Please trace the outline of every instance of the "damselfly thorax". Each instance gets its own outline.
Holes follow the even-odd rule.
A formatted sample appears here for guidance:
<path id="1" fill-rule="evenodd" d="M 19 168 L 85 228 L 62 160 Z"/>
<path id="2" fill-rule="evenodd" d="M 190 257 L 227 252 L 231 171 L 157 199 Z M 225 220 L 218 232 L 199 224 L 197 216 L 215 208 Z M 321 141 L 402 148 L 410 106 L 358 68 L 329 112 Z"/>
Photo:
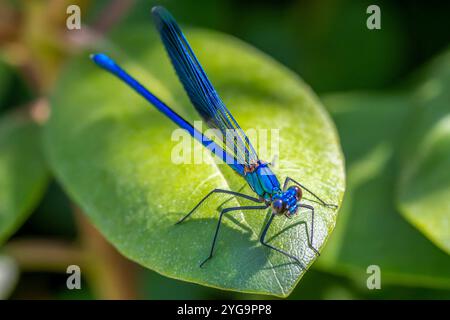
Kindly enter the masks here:
<path id="1" fill-rule="evenodd" d="M 253 191 L 259 196 L 261 201 L 272 207 L 273 212 L 280 215 L 282 214 L 290 218 L 297 213 L 298 207 L 297 203 L 301 200 L 302 194 L 301 188 L 297 186 L 292 186 L 284 192 L 280 187 L 279 180 L 270 168 L 268 163 L 259 160 L 248 165 L 244 167 L 244 177 L 247 182 Z"/>

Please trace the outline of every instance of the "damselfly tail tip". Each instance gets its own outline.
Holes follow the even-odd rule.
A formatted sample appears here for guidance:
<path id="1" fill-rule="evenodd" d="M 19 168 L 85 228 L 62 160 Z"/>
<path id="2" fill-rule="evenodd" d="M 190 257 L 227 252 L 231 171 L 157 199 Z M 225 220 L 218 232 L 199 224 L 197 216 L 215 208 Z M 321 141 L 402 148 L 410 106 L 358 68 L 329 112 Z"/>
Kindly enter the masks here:
<path id="1" fill-rule="evenodd" d="M 103 53 L 97 53 L 93 54 L 90 54 L 90 58 L 99 66 L 106 69 L 111 70 L 115 67 L 115 63 L 110 57 Z"/>

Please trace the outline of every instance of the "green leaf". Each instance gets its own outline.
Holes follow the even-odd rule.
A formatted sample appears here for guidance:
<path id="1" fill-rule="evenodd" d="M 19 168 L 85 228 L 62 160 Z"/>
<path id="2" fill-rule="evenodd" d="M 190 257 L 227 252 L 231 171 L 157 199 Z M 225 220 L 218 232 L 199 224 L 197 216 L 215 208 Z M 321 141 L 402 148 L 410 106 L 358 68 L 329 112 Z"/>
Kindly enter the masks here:
<path id="1" fill-rule="evenodd" d="M 399 185 L 398 200 L 401 214 L 439 247 L 450 254 L 450 50 L 433 62 L 426 70 L 425 79 L 415 92 L 413 101 L 419 106 L 414 123 L 411 127 L 412 134 L 409 140 L 409 147 L 404 155 L 404 162 Z"/>
<path id="2" fill-rule="evenodd" d="M 129 88 L 94 65 L 85 54 L 70 62 L 51 101 L 53 113 L 46 129 L 46 150 L 57 176 L 66 190 L 79 204 L 97 227 L 120 252 L 131 259 L 166 276 L 224 289 L 288 296 L 305 271 L 282 255 L 261 246 L 258 242 L 267 213 L 263 211 L 237 212 L 223 221 L 214 257 L 203 268 L 199 268 L 200 262 L 207 257 L 218 218 L 219 206 L 227 198 L 218 196 L 206 202 L 190 220 L 180 225 L 173 225 L 213 188 L 238 190 L 245 185 L 245 181 L 225 165 L 212 165 L 212 155 L 195 143 L 197 150 L 202 150 L 206 164 L 173 164 L 170 154 L 177 143 L 171 140 L 174 125 Z M 192 46 L 224 101 L 244 129 L 280 129 L 279 164 L 275 171 L 282 180 L 288 175 L 303 182 L 327 201 L 339 204 L 344 191 L 344 172 L 342 155 L 333 124 L 315 96 L 298 77 L 265 55 L 237 40 L 221 34 L 202 31 L 194 31 L 187 34 Z M 164 101 L 191 122 L 199 119 L 175 76 L 169 61 L 155 35 L 149 36 L 150 24 L 118 33 L 112 43 L 123 50 L 120 55 L 109 43 L 103 48 Z M 304 225 L 288 228 L 294 221 L 279 216 L 268 234 L 268 238 L 285 229 L 271 243 L 297 255 L 307 267 L 315 260 L 315 254 L 307 247 Z M 317 248 L 322 248 L 335 223 L 336 211 L 317 206 L 314 243 Z M 241 205 L 236 199 L 226 202 L 226 207 Z M 260 152 L 261 159 L 272 160 L 267 152 Z M 311 219 L 304 211 L 298 219 Z M 247 186 L 242 192 L 252 194 Z"/>
<path id="3" fill-rule="evenodd" d="M 398 173 L 401 167 L 400 154 L 400 147 L 408 135 L 411 122 L 412 102 L 408 95 L 393 93 L 380 94 L 372 93 L 349 93 L 332 95 L 325 98 L 324 102 L 335 119 L 341 139 L 348 170 L 347 190 L 337 223 L 336 229 L 321 257 L 316 265 L 324 270 L 346 274 L 355 278 L 361 286 L 365 286 L 368 275 L 366 271 L 369 265 L 377 265 L 381 268 L 382 285 L 387 283 L 443 288 L 450 288 L 450 257 L 431 243 L 402 218 L 396 207 L 395 196 Z"/>
<path id="4" fill-rule="evenodd" d="M 22 114 L 16 113 L 10 113 L 0 118 L 0 244 L 4 242 L 9 236 L 18 229 L 37 204 L 44 193 L 48 178 L 46 167 L 42 155 L 41 149 L 40 131 L 38 127 Z"/>

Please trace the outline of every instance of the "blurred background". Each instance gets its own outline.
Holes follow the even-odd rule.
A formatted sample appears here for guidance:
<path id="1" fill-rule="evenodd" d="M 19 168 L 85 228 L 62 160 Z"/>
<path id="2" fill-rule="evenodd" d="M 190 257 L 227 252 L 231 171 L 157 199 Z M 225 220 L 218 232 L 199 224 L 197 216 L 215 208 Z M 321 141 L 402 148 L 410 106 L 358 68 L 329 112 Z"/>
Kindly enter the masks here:
<path id="1" fill-rule="evenodd" d="M 45 121 L 46 99 L 52 89 L 62 65 L 90 38 L 87 32 L 74 37 L 69 35 L 65 26 L 69 3 L 81 6 L 83 28 L 106 35 L 121 25 L 149 20 L 149 8 L 156 4 L 164 5 L 182 24 L 224 32 L 246 41 L 274 58 L 301 76 L 323 100 L 338 128 L 346 160 L 348 180 L 347 191 L 336 229 L 324 253 L 306 274 L 289 299 L 450 299 L 450 253 L 448 243 L 450 226 L 439 236 L 433 235 L 432 228 L 416 221 L 398 198 L 404 176 L 400 171 L 420 134 L 413 138 L 405 137 L 414 127 L 417 116 L 415 96 L 430 78 L 440 77 L 450 93 L 448 70 L 448 50 L 450 35 L 449 4 L 444 1 L 429 1 L 271 0 L 198 0 L 124 1 L 4 0 L 0 3 L 0 117 L 16 109 L 28 109 L 37 123 Z M 130 298 L 147 299 L 250 299 L 267 297 L 222 291 L 166 278 L 135 264 L 118 254 L 80 214 L 56 182 L 47 176 L 42 183 L 42 198 L 27 209 L 14 234 L 0 244 L 0 298 L 23 299 L 74 299 Z M 83 260 L 87 252 L 95 252 L 88 277 L 83 277 L 82 290 L 67 290 L 65 267 Z M 369 290 L 366 286 L 366 267 L 371 264 L 381 265 L 382 290 Z M 375 3 L 381 8 L 381 30 L 368 30 L 366 8 Z M 448 95 L 443 97 L 436 121 L 448 114 L 450 102 Z M 450 222 L 450 213 L 442 209 L 442 213 Z M 448 151 L 441 158 L 448 162 Z"/>

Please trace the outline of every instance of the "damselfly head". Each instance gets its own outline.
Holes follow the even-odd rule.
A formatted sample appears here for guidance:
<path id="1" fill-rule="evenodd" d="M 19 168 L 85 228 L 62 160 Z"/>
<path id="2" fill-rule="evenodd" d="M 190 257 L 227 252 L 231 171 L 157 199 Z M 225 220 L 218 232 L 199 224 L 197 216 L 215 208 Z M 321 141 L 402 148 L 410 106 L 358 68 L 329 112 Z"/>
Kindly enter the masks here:
<path id="1" fill-rule="evenodd" d="M 291 192 L 293 192 L 297 200 L 298 203 L 301 200 L 302 196 L 302 189 L 300 187 L 296 186 L 292 186 L 287 190 L 291 190 Z"/>
<path id="2" fill-rule="evenodd" d="M 281 192 L 273 195 L 271 206 L 274 213 L 278 215 L 284 214 L 286 217 L 290 218 L 296 214 L 298 209 L 298 203 L 302 198 L 302 191 L 300 187 L 296 186 L 289 187 L 285 192 Z"/>
<path id="3" fill-rule="evenodd" d="M 291 204 L 290 203 L 281 199 L 277 199 L 272 202 L 272 209 L 275 214 L 280 215 L 284 215 L 288 218 L 291 218 L 297 213 L 298 209 L 297 203 L 295 202 Z"/>

